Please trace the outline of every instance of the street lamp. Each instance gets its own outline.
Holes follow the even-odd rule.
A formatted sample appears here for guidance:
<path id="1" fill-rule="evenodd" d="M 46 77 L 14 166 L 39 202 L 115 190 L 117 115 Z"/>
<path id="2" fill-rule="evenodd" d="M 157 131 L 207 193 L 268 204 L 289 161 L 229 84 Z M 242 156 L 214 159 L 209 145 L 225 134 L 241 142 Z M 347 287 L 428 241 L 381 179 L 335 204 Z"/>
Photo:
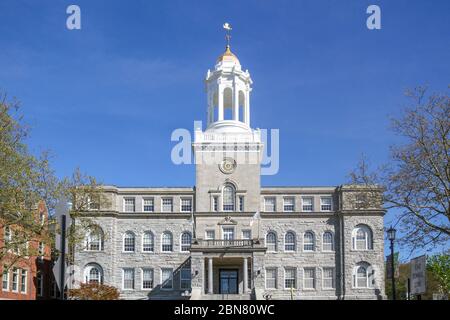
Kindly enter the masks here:
<path id="1" fill-rule="evenodd" d="M 392 290 L 392 299 L 395 300 L 396 300 L 395 280 L 394 260 L 394 242 L 396 235 L 396 229 L 395 229 L 391 226 L 387 231 L 388 239 L 390 240 L 391 258 L 391 270 Z"/>

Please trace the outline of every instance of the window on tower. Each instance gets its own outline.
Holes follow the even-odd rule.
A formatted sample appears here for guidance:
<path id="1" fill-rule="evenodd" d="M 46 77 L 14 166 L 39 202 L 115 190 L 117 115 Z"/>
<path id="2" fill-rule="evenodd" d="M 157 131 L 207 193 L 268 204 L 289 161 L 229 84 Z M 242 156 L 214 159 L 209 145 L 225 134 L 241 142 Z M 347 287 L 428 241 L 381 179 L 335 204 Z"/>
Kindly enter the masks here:
<path id="1" fill-rule="evenodd" d="M 230 184 L 228 184 L 224 186 L 223 191 L 223 211 L 234 211 L 235 209 L 235 187 Z"/>

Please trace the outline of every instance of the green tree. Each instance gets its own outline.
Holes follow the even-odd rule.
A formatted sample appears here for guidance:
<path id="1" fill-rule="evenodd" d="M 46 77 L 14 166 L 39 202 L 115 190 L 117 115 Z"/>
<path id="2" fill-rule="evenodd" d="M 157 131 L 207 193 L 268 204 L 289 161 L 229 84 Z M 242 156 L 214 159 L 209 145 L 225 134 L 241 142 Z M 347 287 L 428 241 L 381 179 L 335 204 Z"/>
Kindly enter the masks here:
<path id="1" fill-rule="evenodd" d="M 447 254 L 443 253 L 444 254 L 438 254 L 428 257 L 427 262 L 427 270 L 431 272 L 433 276 L 436 280 L 438 285 L 438 293 L 449 295 L 450 291 L 450 257 L 447 252 Z"/>

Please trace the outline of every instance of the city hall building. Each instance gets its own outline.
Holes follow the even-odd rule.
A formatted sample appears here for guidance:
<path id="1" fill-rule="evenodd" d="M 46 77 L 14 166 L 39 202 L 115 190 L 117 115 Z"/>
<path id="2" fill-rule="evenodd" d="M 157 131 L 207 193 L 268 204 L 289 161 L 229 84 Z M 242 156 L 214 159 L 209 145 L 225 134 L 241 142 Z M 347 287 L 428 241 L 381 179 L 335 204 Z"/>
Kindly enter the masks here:
<path id="1" fill-rule="evenodd" d="M 260 129 L 252 129 L 250 113 L 250 97 L 252 82 L 249 72 L 242 69 L 239 61 L 227 45 L 225 52 L 217 60 L 213 71 L 208 70 L 205 81 L 207 100 L 206 129 L 196 128 L 192 145 L 196 171 L 196 183 L 194 187 L 168 188 L 149 187 L 141 188 L 105 186 L 104 191 L 109 203 L 107 207 L 94 208 L 83 215 L 94 220 L 97 226 L 87 232 L 85 242 L 76 248 L 74 262 L 80 270 L 75 282 L 99 282 L 117 287 L 123 299 L 384 299 L 384 260 L 383 217 L 385 213 L 381 201 L 365 201 L 375 193 L 381 196 L 381 189 L 352 185 L 314 187 L 304 186 L 261 186 L 260 180 L 263 146 Z"/>

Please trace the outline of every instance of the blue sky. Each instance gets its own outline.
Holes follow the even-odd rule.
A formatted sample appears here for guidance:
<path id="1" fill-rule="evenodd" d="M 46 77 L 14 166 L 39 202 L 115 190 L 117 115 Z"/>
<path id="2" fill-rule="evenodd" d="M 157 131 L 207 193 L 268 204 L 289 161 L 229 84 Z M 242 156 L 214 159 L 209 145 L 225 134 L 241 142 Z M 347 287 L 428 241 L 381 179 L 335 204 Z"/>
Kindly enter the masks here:
<path id="1" fill-rule="evenodd" d="M 424 84 L 436 91 L 445 91 L 448 84 L 450 41 L 450 1 L 405 0 L 305 1 L 185 1 L 42 0 L 38 1 L 2 0 L 0 4 L 0 89 L 21 100 L 26 120 L 33 128 L 29 142 L 35 152 L 50 148 L 55 156 L 53 165 L 59 176 L 69 175 L 77 166 L 108 184 L 123 186 L 192 186 L 195 182 L 193 165 L 176 166 L 170 161 L 171 133 L 176 128 L 193 128 L 193 120 L 205 120 L 205 97 L 203 79 L 208 68 L 213 68 L 215 60 L 224 50 L 224 34 L 221 26 L 226 21 L 233 25 L 232 49 L 238 56 L 244 69 L 249 69 L 254 82 L 251 103 L 253 127 L 280 129 L 280 169 L 278 175 L 262 177 L 263 185 L 338 185 L 346 182 L 348 172 L 355 166 L 361 153 L 366 153 L 374 167 L 387 159 L 389 145 L 399 141 L 389 130 L 389 117 L 398 115 L 406 100 L 403 95 L 404 89 Z M 71 31 L 66 28 L 66 9 L 72 3 L 81 7 L 82 29 Z M 368 30 L 366 9 L 371 3 L 381 6 L 382 30 Z M 385 223 L 392 221 L 389 213 Z"/>

